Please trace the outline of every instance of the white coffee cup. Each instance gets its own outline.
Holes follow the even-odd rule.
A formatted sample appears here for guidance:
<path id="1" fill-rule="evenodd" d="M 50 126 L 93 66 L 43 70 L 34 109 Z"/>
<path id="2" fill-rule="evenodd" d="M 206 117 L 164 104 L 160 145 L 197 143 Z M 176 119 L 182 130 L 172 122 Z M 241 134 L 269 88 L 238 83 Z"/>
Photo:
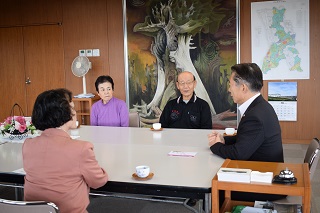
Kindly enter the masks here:
<path id="1" fill-rule="evenodd" d="M 235 132 L 235 128 L 225 128 L 225 131 L 226 135 L 233 135 Z"/>
<path id="2" fill-rule="evenodd" d="M 153 125 L 152 125 L 154 130 L 160 130 L 161 128 L 161 123 L 153 123 Z"/>
<path id="3" fill-rule="evenodd" d="M 136 169 L 136 173 L 138 177 L 143 178 L 147 177 L 149 175 L 150 171 L 150 167 L 145 165 L 140 165 L 142 166 L 137 166 Z"/>

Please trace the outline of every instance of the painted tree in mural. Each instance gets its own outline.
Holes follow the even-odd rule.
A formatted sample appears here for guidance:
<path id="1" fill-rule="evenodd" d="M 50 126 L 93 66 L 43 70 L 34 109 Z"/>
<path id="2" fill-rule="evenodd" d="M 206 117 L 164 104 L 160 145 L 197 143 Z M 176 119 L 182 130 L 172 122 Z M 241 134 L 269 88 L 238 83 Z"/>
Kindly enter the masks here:
<path id="1" fill-rule="evenodd" d="M 214 107 L 190 56 L 190 50 L 194 49 L 192 41 L 194 36 L 200 32 L 205 33 L 213 33 L 218 29 L 219 25 L 225 14 L 215 10 L 218 4 L 208 1 L 195 0 L 191 1 L 181 0 L 169 0 L 165 3 L 155 1 L 150 3 L 152 9 L 148 16 L 145 17 L 144 23 L 139 23 L 134 26 L 134 32 L 138 32 L 151 37 L 154 39 L 150 49 L 152 53 L 156 58 L 156 66 L 158 79 L 155 94 L 151 102 L 145 105 L 146 109 L 145 111 L 146 115 L 156 108 L 162 109 L 168 100 L 177 96 L 175 86 L 175 78 L 176 72 L 187 70 L 193 73 L 196 79 L 197 83 L 195 91 L 199 97 L 207 101 L 211 110 L 213 116 L 217 113 Z M 171 67 L 173 63 L 175 67 Z"/>

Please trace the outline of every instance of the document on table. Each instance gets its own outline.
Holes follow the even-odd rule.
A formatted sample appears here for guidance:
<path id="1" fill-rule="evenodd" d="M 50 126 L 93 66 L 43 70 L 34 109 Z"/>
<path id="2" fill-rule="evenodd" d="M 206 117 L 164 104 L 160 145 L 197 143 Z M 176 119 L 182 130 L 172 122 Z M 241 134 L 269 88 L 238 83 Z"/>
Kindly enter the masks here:
<path id="1" fill-rule="evenodd" d="M 175 151 L 171 151 L 167 154 L 170 156 L 176 156 L 191 157 L 196 157 L 194 156 L 198 153 L 196 152 L 189 152 Z"/>

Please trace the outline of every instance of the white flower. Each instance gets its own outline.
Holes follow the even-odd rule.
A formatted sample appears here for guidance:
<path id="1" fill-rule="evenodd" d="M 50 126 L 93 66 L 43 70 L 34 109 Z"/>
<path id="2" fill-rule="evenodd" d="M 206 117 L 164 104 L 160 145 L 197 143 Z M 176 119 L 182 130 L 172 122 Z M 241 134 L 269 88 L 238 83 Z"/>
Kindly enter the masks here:
<path id="1" fill-rule="evenodd" d="M 15 121 L 14 124 L 15 124 L 15 128 L 16 130 L 20 129 L 21 124 L 17 121 Z"/>

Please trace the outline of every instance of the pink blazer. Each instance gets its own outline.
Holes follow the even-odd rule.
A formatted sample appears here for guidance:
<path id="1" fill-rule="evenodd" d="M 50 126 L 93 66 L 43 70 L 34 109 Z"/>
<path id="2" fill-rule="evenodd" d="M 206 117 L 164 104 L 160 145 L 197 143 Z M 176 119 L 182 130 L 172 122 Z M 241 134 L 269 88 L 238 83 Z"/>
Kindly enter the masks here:
<path id="1" fill-rule="evenodd" d="M 23 157 L 23 167 L 26 172 L 24 190 L 24 197 L 26 201 L 41 200 L 54 202 L 58 206 L 61 213 L 78 213 L 87 212 L 86 209 L 89 203 L 89 187 L 96 188 L 103 186 L 108 181 L 108 176 L 104 169 L 99 166 L 94 153 L 92 143 L 84 141 L 76 140 L 71 139 L 67 133 L 60 129 L 51 128 L 44 131 L 40 136 L 30 139 L 25 140 L 22 151 Z"/>

